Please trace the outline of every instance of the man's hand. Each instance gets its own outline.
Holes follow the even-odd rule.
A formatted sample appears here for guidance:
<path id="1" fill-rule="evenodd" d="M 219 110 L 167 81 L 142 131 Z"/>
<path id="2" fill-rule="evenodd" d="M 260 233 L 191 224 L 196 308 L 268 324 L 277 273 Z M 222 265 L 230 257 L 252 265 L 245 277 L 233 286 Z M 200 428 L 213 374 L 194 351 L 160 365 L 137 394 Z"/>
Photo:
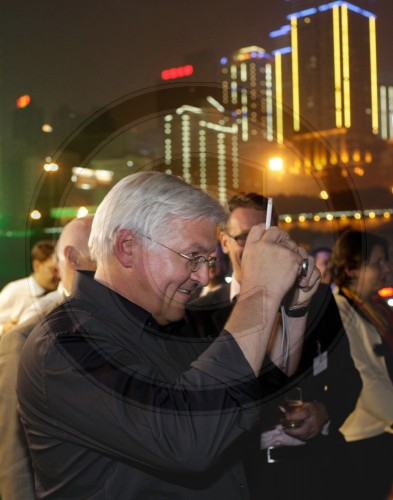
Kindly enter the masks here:
<path id="1" fill-rule="evenodd" d="M 265 224 L 258 224 L 252 228 L 248 236 L 242 259 L 242 274 L 240 295 L 246 295 L 249 299 L 254 292 L 258 293 L 263 289 L 269 296 L 274 297 L 280 301 L 284 296 L 296 283 L 301 264 L 307 253 L 296 244 L 290 237 L 288 233 L 276 227 L 272 227 L 265 232 Z M 311 256 L 307 276 L 300 281 L 298 285 L 307 290 L 311 286 L 317 278 L 314 272 L 315 264 Z"/>
<path id="2" fill-rule="evenodd" d="M 299 253 L 297 245 L 286 232 L 274 226 L 265 232 L 265 224 L 259 224 L 252 227 L 249 233 L 242 257 L 241 283 L 239 297 L 225 328 L 234 337 L 255 374 L 259 373 L 276 320 L 278 311 L 284 296 L 296 281 L 299 269 L 303 259 Z"/>
<path id="3" fill-rule="evenodd" d="M 320 402 L 315 401 L 313 402 L 305 402 L 303 405 L 301 410 L 291 415 L 291 420 L 296 420 L 303 421 L 303 425 L 297 428 L 291 429 L 285 429 L 285 433 L 291 436 L 299 439 L 303 441 L 306 441 L 315 437 L 321 433 L 325 425 L 329 419 L 326 407 Z"/>
<path id="4" fill-rule="evenodd" d="M 300 308 L 308 306 L 321 281 L 321 275 L 319 270 L 315 265 L 314 257 L 309 256 L 303 248 L 299 247 L 298 251 L 302 258 L 308 260 L 308 271 L 306 277 L 299 277 L 284 299 L 284 303 L 286 307 L 295 308 Z"/>
<path id="5" fill-rule="evenodd" d="M 293 286 L 297 286 L 299 271 L 303 260 L 307 255 L 305 250 L 299 248 L 286 232 L 277 227 L 272 227 L 266 231 L 265 224 L 259 224 L 252 227 L 249 233 L 242 257 L 241 268 L 241 283 L 239 297 L 225 328 L 236 339 L 246 358 L 255 373 L 259 373 L 274 327 L 279 309 L 284 297 Z M 314 270 L 315 266 L 314 260 L 310 258 L 307 275 L 300 280 L 299 286 L 306 290 L 314 287 L 319 276 Z M 296 320 L 300 325 L 291 336 L 291 342 L 300 345 L 300 338 L 303 334 L 305 325 L 305 318 Z M 297 352 L 296 357 L 291 355 L 286 370 L 287 375 L 292 375 L 297 366 L 299 356 Z M 270 349 L 273 362 L 282 355 L 279 347 L 281 343 L 279 338 L 273 342 L 274 348 Z M 288 350 L 292 350 L 291 344 Z"/>

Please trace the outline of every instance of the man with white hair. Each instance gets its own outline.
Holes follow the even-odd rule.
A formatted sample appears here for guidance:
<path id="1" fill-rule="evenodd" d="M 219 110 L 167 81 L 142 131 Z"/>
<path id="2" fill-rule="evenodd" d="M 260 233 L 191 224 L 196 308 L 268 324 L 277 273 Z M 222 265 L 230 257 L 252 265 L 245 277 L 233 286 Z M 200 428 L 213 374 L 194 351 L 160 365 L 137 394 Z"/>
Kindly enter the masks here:
<path id="1" fill-rule="evenodd" d="M 95 270 L 95 264 L 89 257 L 88 242 L 93 216 L 89 215 L 82 218 L 72 220 L 63 229 L 56 247 L 57 256 L 61 281 L 61 289 L 50 293 L 41 299 L 40 306 L 35 305 L 31 310 L 26 320 L 4 334 L 0 341 L 0 432 L 1 436 L 0 453 L 0 493 L 2 500 L 26 500 L 35 498 L 33 475 L 30 456 L 23 430 L 17 410 L 16 383 L 19 361 L 22 349 L 28 336 L 41 319 L 70 294 L 75 273 L 77 269 Z"/>
<path id="2" fill-rule="evenodd" d="M 185 337 L 185 308 L 195 287 L 207 284 L 216 243 L 217 224 L 228 216 L 216 200 L 177 177 L 156 172 L 141 172 L 124 178 L 111 189 L 97 209 L 89 242 L 90 254 L 97 263 L 97 273 L 79 273 L 71 296 L 52 312 L 30 336 L 22 355 L 17 389 L 21 415 L 32 456 L 37 498 L 73 499 L 123 499 L 162 498 L 226 500 L 247 498 L 248 490 L 242 465 L 232 451 L 245 432 L 256 424 L 260 415 L 259 404 L 265 393 L 257 379 L 266 353 L 289 375 L 296 370 L 305 322 L 304 317 L 291 318 L 293 328 L 289 337 L 291 356 L 284 366 L 280 336 L 271 338 L 277 310 L 290 289 L 293 299 L 290 308 L 306 307 L 320 280 L 312 259 L 283 230 L 257 225 L 251 229 L 243 255 L 243 277 L 238 301 L 219 338 L 210 342 Z M 309 270 L 298 278 L 302 267 Z"/>

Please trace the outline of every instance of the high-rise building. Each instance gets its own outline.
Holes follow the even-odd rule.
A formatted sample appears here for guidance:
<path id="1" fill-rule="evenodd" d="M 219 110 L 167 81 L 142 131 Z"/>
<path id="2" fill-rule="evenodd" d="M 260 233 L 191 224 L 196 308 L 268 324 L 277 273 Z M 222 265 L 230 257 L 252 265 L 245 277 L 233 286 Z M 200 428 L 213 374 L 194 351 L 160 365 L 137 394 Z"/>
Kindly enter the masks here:
<path id="1" fill-rule="evenodd" d="M 287 0 L 288 14 L 283 25 L 270 33 L 269 53 L 258 44 L 241 48 L 229 57 L 222 57 L 220 61 L 221 85 L 221 117 L 202 119 L 196 112 L 181 106 L 181 117 L 174 114 L 166 124 L 165 144 L 168 166 L 177 163 L 185 178 L 204 187 L 209 184 L 205 176 L 204 124 L 208 123 L 223 127 L 226 147 L 225 158 L 219 166 L 212 163 L 208 170 L 210 176 L 225 164 L 227 169 L 227 181 L 233 174 L 232 163 L 237 164 L 235 182 L 227 182 L 226 187 L 244 189 L 247 181 L 259 182 L 260 172 L 269 170 L 270 160 L 278 156 L 285 166 L 282 170 L 282 177 L 286 184 L 285 192 L 298 181 L 305 185 L 314 178 L 324 193 L 355 191 L 361 182 L 380 182 L 389 138 L 393 138 L 393 91 L 387 83 L 379 87 L 378 73 L 376 16 L 370 11 L 373 0 L 362 0 L 364 8 L 345 1 L 327 2 L 323 0 Z M 188 135 L 191 139 L 174 147 L 177 137 L 182 140 Z M 256 166 L 251 171 L 240 167 L 248 162 Z M 175 125 L 181 122 L 177 134 L 168 135 Z M 344 200 L 348 207 L 356 205 L 355 195 L 352 200 Z M 229 136 L 236 149 L 228 147 Z M 262 186 L 266 190 L 267 173 Z M 192 143 L 193 147 L 189 149 L 187 141 Z M 349 187 L 349 182 L 353 177 L 354 181 Z M 238 158 L 233 157 L 237 150 Z"/>
<path id="2" fill-rule="evenodd" d="M 273 59 L 264 49 L 258 46 L 250 46 L 239 49 L 230 57 L 221 57 L 222 101 L 223 105 L 237 122 L 240 128 L 240 138 L 243 142 L 247 142 L 251 136 L 261 136 L 268 141 L 274 141 L 274 124 L 273 115 L 274 111 L 273 86 Z"/>
<path id="3" fill-rule="evenodd" d="M 289 48 L 288 54 L 282 62 L 283 66 L 290 66 L 292 94 L 290 102 L 283 102 L 293 109 L 293 131 L 298 132 L 304 131 L 307 125 L 317 130 L 325 130 L 345 128 L 362 133 L 378 134 L 378 90 L 376 40 L 376 15 L 344 1 L 339 1 L 319 5 L 287 15 L 288 25 L 269 34 L 276 40 L 278 50 Z"/>
<path id="4" fill-rule="evenodd" d="M 287 24 L 269 34 L 275 45 L 275 84 L 277 137 L 291 137 L 299 151 L 299 168 L 303 173 L 312 169 L 334 179 L 335 189 L 340 188 L 337 173 L 346 174 L 348 170 L 360 176 L 364 174 L 364 169 L 372 164 L 377 149 L 382 146 L 378 138 L 380 118 L 379 111 L 376 15 L 346 1 L 325 2 L 307 2 L 296 2 L 308 8 L 287 14 Z"/>
<path id="5" fill-rule="evenodd" d="M 211 96 L 208 102 L 204 108 L 193 106 L 186 104 L 176 109 L 174 113 L 167 114 L 164 118 L 165 149 L 164 156 L 164 162 L 170 172 L 180 175 L 188 182 L 198 185 L 203 189 L 217 192 L 218 199 L 224 204 L 227 200 L 228 192 L 236 191 L 239 187 L 238 140 L 238 127 L 234 120 L 228 124 L 225 119 L 223 113 L 224 109 L 221 104 Z"/>

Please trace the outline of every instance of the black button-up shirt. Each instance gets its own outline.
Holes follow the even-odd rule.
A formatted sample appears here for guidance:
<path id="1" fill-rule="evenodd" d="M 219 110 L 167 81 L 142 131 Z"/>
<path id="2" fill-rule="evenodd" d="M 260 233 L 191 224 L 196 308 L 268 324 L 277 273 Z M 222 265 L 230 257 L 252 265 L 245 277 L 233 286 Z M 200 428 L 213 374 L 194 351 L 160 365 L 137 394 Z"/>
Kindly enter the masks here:
<path id="1" fill-rule="evenodd" d="M 148 313 L 98 282 L 88 273 L 78 273 L 73 294 L 47 317 L 29 336 L 22 354 L 17 389 L 21 415 L 32 455 L 38 498 L 69 499 L 181 499 L 226 500 L 247 498 L 248 492 L 237 446 L 246 430 L 250 429 L 258 420 L 262 395 L 261 387 L 234 339 L 226 331 L 215 341 L 190 337 L 183 322 L 172 325 L 162 331 Z"/>

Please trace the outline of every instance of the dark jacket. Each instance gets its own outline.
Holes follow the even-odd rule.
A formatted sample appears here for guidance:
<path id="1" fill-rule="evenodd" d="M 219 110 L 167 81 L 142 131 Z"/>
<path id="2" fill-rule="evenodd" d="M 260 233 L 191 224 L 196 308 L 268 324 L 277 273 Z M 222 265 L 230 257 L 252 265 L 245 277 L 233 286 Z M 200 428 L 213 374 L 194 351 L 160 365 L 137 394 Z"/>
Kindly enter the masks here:
<path id="1" fill-rule="evenodd" d="M 225 332 L 214 342 L 202 339 L 186 340 L 183 322 L 161 330 L 149 314 L 96 281 L 87 273 L 78 273 L 73 295 L 51 313 L 30 335 L 22 352 L 17 388 L 20 410 L 32 456 L 38 498 L 69 499 L 113 499 L 120 500 L 164 498 L 179 499 L 239 499 L 248 497 L 243 467 L 236 452 L 236 443 L 257 421 L 259 414 L 260 387 L 236 342 Z"/>

